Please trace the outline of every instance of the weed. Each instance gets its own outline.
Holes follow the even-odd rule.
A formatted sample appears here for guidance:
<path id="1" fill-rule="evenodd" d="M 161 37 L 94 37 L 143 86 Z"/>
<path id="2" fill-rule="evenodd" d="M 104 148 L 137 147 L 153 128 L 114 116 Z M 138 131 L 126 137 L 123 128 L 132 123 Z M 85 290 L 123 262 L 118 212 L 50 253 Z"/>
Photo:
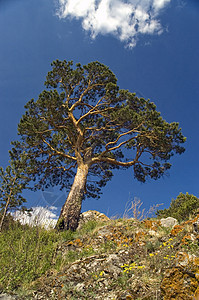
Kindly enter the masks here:
<path id="1" fill-rule="evenodd" d="M 156 204 L 150 207 L 148 211 L 146 213 L 144 208 L 142 209 L 141 207 L 143 203 L 139 198 L 135 197 L 134 199 L 130 199 L 126 204 L 125 209 L 123 216 L 124 219 L 134 218 L 136 221 L 140 221 L 144 219 L 149 218 L 149 216 L 154 215 L 155 212 L 157 211 L 158 207 L 162 205 L 163 204 Z"/>

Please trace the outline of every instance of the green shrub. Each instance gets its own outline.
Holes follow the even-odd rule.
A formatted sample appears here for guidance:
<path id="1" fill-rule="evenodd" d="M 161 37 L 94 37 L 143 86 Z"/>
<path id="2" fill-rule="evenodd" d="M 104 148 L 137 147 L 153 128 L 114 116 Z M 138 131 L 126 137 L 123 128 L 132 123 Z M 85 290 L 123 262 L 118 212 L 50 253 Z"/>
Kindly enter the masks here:
<path id="1" fill-rule="evenodd" d="M 199 208 L 199 198 L 198 198 L 195 196 L 188 193 L 185 194 L 181 193 L 177 196 L 177 198 L 176 199 L 172 199 L 170 206 L 168 209 L 158 210 L 156 213 L 157 216 L 161 218 L 172 217 L 176 218 L 179 222 L 186 220 Z"/>

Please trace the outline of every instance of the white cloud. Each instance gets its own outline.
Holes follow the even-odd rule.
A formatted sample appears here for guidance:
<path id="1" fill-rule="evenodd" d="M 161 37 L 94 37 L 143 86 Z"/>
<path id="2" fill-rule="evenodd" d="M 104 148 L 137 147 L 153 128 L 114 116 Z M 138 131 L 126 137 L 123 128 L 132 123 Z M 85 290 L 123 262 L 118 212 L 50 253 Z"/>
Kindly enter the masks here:
<path id="1" fill-rule="evenodd" d="M 156 11 L 157 9 L 157 11 L 165 7 L 170 1 L 171 0 L 154 0 L 153 6 Z"/>
<path id="2" fill-rule="evenodd" d="M 42 226 L 46 228 L 55 227 L 56 223 L 57 223 L 58 217 L 53 211 L 54 211 L 58 208 L 52 206 L 48 208 L 47 208 L 39 206 L 37 207 L 33 207 L 32 210 L 31 215 L 27 215 L 29 214 L 27 212 L 15 211 L 17 212 L 13 213 L 13 216 L 15 220 L 19 220 L 21 224 L 27 224 L 31 226 L 37 225 Z"/>
<path id="3" fill-rule="evenodd" d="M 69 17 L 82 20 L 82 26 L 85 31 L 89 31 L 91 33 L 91 37 L 94 38 L 99 34 L 112 34 L 118 37 L 121 41 L 125 41 L 130 47 L 134 47 L 136 43 L 139 34 L 161 34 L 163 30 L 158 17 L 162 9 L 166 7 L 171 0 L 58 0 L 59 5 L 58 14 L 59 18 L 65 18 Z"/>

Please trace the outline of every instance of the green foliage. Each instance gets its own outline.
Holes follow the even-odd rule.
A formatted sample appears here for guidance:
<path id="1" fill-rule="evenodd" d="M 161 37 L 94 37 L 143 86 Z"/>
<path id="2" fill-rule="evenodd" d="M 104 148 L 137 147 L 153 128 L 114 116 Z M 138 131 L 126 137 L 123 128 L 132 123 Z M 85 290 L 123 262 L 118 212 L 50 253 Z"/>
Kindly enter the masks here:
<path id="1" fill-rule="evenodd" d="M 180 193 L 177 197 L 176 199 L 172 199 L 170 206 L 168 209 L 158 210 L 156 213 L 157 216 L 161 218 L 172 217 L 176 218 L 179 222 L 183 221 L 188 219 L 190 215 L 192 215 L 199 207 L 199 198 L 191 194 L 187 193 L 186 194 Z"/>
<path id="2" fill-rule="evenodd" d="M 12 209 L 20 208 L 25 201 L 26 203 L 26 199 L 21 195 L 27 184 L 29 180 L 24 174 L 22 170 L 19 167 L 17 170 L 12 162 L 11 163 L 4 171 L 2 167 L 0 167 L 0 232 L 2 229 L 3 223 L 5 219 L 7 212 Z"/>

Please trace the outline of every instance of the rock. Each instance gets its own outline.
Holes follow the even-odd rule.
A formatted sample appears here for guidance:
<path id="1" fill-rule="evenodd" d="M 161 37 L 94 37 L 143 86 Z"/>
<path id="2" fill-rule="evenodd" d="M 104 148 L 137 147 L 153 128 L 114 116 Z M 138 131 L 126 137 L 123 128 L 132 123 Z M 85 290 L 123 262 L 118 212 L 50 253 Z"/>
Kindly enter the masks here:
<path id="1" fill-rule="evenodd" d="M 197 234 L 199 234 L 199 217 L 197 216 L 193 221 L 193 232 Z"/>
<path id="2" fill-rule="evenodd" d="M 160 220 L 152 220 L 144 219 L 142 222 L 147 229 L 153 230 L 157 231 L 159 226 L 161 225 Z"/>
<path id="3" fill-rule="evenodd" d="M 108 270 L 108 271 L 114 278 L 118 278 L 117 277 L 121 272 L 121 266 L 122 262 L 120 257 L 118 255 L 114 254 L 110 254 L 106 259 L 105 264 L 105 269 Z"/>
<path id="4" fill-rule="evenodd" d="M 98 237 L 102 239 L 107 237 L 108 236 L 112 235 L 112 228 L 109 226 L 105 226 L 101 228 L 98 230 Z"/>
<path id="5" fill-rule="evenodd" d="M 161 290 L 163 294 L 164 298 L 162 299 L 167 300 L 175 299 L 188 300 L 193 300 L 194 298 L 194 294 L 195 294 L 198 287 L 198 281 L 195 277 L 193 273 L 189 272 L 187 272 L 182 268 L 180 268 L 174 267 L 166 271 L 165 276 L 162 282 L 161 286 Z"/>
<path id="6" fill-rule="evenodd" d="M 154 230 L 149 230 L 148 233 L 150 235 L 153 237 L 160 237 L 160 233 Z"/>
<path id="7" fill-rule="evenodd" d="M 183 300 L 199 300 L 199 261 L 198 236 L 197 232 L 193 232 L 193 225 L 197 222 L 196 218 L 178 225 L 173 226 L 177 221 L 173 218 L 161 219 L 166 221 L 166 226 L 172 227 L 173 237 L 169 230 L 162 230 L 161 224 L 161 220 L 145 220 L 141 222 L 135 222 L 131 220 L 111 220 L 106 216 L 96 211 L 87 211 L 81 215 L 80 227 L 88 221 L 95 220 L 105 222 L 94 227 L 91 222 L 92 231 L 86 230 L 90 227 L 84 227 L 85 230 L 75 233 L 71 240 L 61 241 L 57 246 L 57 251 L 55 256 L 65 258 L 62 262 L 62 267 L 58 270 L 52 270 L 36 280 L 31 287 L 31 291 L 26 298 L 0 298 L 0 300 L 29 299 L 48 300 L 52 299 L 105 300 L 128 300 L 144 299 L 147 300 L 156 299 L 169 300 L 174 299 Z M 167 222 L 172 219 L 175 221 Z"/>
<path id="8" fill-rule="evenodd" d="M 14 300 L 19 298 L 16 297 L 11 295 L 5 294 L 0 294 L 0 300 Z"/>
<path id="9" fill-rule="evenodd" d="M 164 296 L 164 300 L 176 299 L 187 300 L 196 300 L 199 294 L 199 276 L 198 270 L 199 262 L 199 258 L 193 254 L 186 252 L 180 251 L 176 253 L 175 262 L 175 267 L 171 267 L 171 268 L 165 271 L 165 275 L 163 280 L 161 284 L 161 289 Z"/>
<path id="10" fill-rule="evenodd" d="M 180 251 L 176 253 L 176 266 L 179 267 L 188 267 L 188 266 L 193 260 L 192 255 L 189 255 L 191 254 L 184 252 Z"/>
<path id="11" fill-rule="evenodd" d="M 166 217 L 168 218 L 163 218 L 160 220 L 161 224 L 161 226 L 166 227 L 172 227 L 178 224 L 178 222 L 175 218 L 171 217 Z"/>
<path id="12" fill-rule="evenodd" d="M 106 215 L 97 211 L 93 210 L 89 210 L 89 211 L 84 212 L 80 215 L 79 226 L 78 224 L 78 229 L 81 229 L 83 225 L 87 222 L 92 220 L 95 221 L 95 220 L 98 221 L 104 222 L 105 220 L 105 222 L 110 220 Z"/>
<path id="13" fill-rule="evenodd" d="M 83 291 L 85 288 L 85 284 L 83 283 L 78 283 L 76 286 L 76 290 L 79 291 Z"/>

